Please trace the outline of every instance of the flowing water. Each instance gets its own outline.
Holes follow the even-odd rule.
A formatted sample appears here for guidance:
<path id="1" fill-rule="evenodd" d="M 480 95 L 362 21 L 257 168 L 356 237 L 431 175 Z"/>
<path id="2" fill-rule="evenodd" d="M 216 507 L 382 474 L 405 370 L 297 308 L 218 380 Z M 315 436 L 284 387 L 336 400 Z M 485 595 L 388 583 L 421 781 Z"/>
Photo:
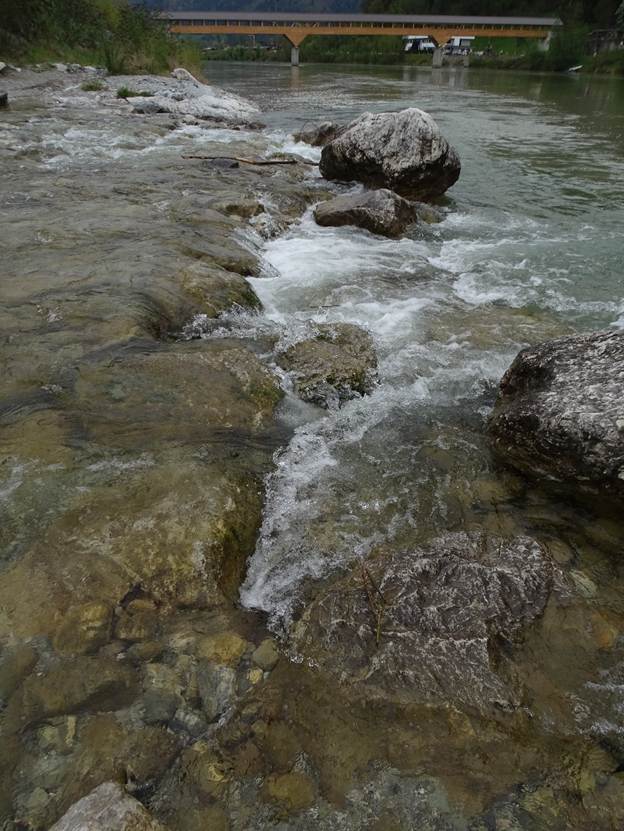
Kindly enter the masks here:
<path id="1" fill-rule="evenodd" d="M 386 541 L 401 546 L 428 538 L 440 532 L 470 527 L 534 530 L 537 522 L 528 508 L 517 512 L 512 503 L 521 484 L 492 478 L 492 465 L 482 436 L 499 378 L 521 347 L 558 334 L 624 325 L 622 234 L 624 195 L 624 85 L 617 81 L 453 71 L 299 69 L 208 65 L 210 78 L 262 101 L 270 129 L 291 131 L 321 118 L 344 122 L 361 112 L 417 106 L 432 113 L 462 157 L 462 178 L 443 203 L 446 217 L 442 224 L 420 227 L 401 241 L 387 241 L 353 229 L 318 228 L 309 212 L 288 233 L 264 245 L 265 273 L 252 282 L 264 305 L 265 315 L 288 340 L 305 322 L 348 321 L 371 331 L 379 354 L 381 383 L 373 394 L 322 417 L 305 412 L 271 482 L 263 532 L 242 593 L 243 604 L 268 611 L 276 622 L 289 617 L 307 579 L 321 577 Z M 541 525 L 574 533 L 575 515 L 559 506 Z M 311 157 L 309 147 L 286 145 Z"/>
<path id="2" fill-rule="evenodd" d="M 279 410 L 280 428 L 269 436 L 274 468 L 267 476 L 262 528 L 240 594 L 245 638 L 265 636 L 264 620 L 293 661 L 280 663 L 231 729 L 226 724 L 222 747 L 244 747 L 244 730 L 253 730 L 269 771 L 293 770 L 311 777 L 320 795 L 313 807 L 284 822 L 259 804 L 252 753 L 227 791 L 217 791 L 235 829 L 579 829 L 577 809 L 593 812 L 588 828 L 614 828 L 609 814 L 624 818 L 624 561 L 621 559 L 622 517 L 598 517 L 590 505 L 567 503 L 494 462 L 485 434 L 500 378 L 522 346 L 572 332 L 624 327 L 624 81 L 575 77 L 448 70 L 260 65 L 207 64 L 210 81 L 259 102 L 265 132 L 205 128 L 129 116 L 125 105 L 100 104 L 73 89 L 53 93 L 45 104 L 18 103 L 0 124 L 0 177 L 7 304 L 2 314 L 7 389 L 1 414 L 7 450 L 0 473 L 0 500 L 5 514 L 1 568 L 8 571 L 5 606 L 0 603 L 0 623 L 14 612 L 10 594 L 14 590 L 35 621 L 25 620 L 15 643 L 48 616 L 47 587 L 56 585 L 54 569 L 89 592 L 96 565 L 105 585 L 108 566 L 98 565 L 91 552 L 114 551 L 115 534 L 130 541 L 122 553 L 140 573 L 145 536 L 159 537 L 161 527 L 173 551 L 177 538 L 194 539 L 194 562 L 203 560 L 195 526 L 205 488 L 210 509 L 223 469 L 266 468 L 266 437 L 247 439 L 245 414 L 235 414 L 240 399 L 228 390 L 223 395 L 236 433 L 233 445 L 202 433 L 204 401 L 192 375 L 174 379 L 168 364 L 132 363 L 134 352 L 118 346 L 144 338 L 134 350 L 166 356 L 192 336 L 217 347 L 240 338 L 277 373 L 286 394 Z M 372 552 L 408 550 L 452 530 L 535 536 L 554 558 L 558 599 L 513 652 L 516 672 L 526 694 L 516 714 L 491 713 L 487 719 L 416 703 L 373 711 L 349 698 L 349 689 L 325 688 L 289 639 L 311 597 Z M 181 153 L 250 155 L 294 152 L 315 162 L 321 151 L 294 141 L 295 130 L 325 119 L 344 122 L 363 112 L 417 106 L 431 113 L 458 150 L 464 170 L 458 184 L 439 202 L 443 222 L 416 226 L 399 241 L 348 228 L 317 227 L 310 209 L 286 229 L 259 215 L 247 223 L 214 212 L 223 210 L 230 186 L 271 203 L 292 200 L 292 186 L 243 168 L 221 182 L 199 166 L 180 162 Z M 379 359 L 379 382 L 373 393 L 326 412 L 297 400 L 288 377 L 273 364 L 274 342 L 284 347 L 324 322 L 355 322 L 371 333 Z M 248 275 L 246 251 L 261 258 L 255 276 L 248 278 L 263 305 L 263 311 L 227 313 L 218 321 L 161 311 L 171 306 L 170 277 L 183 261 L 224 255 L 222 246 L 237 244 L 235 270 Z M 44 735 L 26 733 L 15 778 L 25 828 L 48 828 L 42 817 L 68 771 L 106 767 L 114 749 L 81 762 L 79 751 L 51 750 L 50 730 L 70 729 L 51 719 Z M 183 777 L 155 794 L 174 830 L 207 827 Z M 193 639 L 182 625 L 194 604 L 191 588 L 177 608 L 165 661 L 168 672 Z M 313 165 L 307 168 L 300 187 L 320 196 L 359 188 L 323 183 Z M 201 799 L 227 785 L 209 756 Z M 18 572 L 24 553 L 40 543 L 46 557 Z M 125 648 L 114 641 L 103 648 L 123 665 Z M 50 607 L 77 601 L 50 588 Z M 163 510 L 153 516 L 144 507 L 163 493 Z M 12 777 L 16 744 L 0 765 Z M 135 726 L 136 712 L 124 710 L 119 723 Z M 79 742 L 92 714 L 79 714 Z M 96 753 L 107 746 L 94 727 Z M 281 716 L 274 700 L 286 700 Z"/>

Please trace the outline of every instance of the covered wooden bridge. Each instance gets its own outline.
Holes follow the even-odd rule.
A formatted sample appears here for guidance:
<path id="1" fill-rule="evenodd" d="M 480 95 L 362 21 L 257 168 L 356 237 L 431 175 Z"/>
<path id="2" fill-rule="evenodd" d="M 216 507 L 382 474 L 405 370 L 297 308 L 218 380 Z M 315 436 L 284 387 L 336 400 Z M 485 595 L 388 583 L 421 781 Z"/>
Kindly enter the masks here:
<path id="1" fill-rule="evenodd" d="M 306 37 L 317 35 L 331 35 L 352 36 L 365 35 L 388 36 L 406 36 L 427 35 L 441 48 L 452 37 L 481 37 L 494 38 L 505 37 L 538 39 L 546 48 L 552 32 L 562 22 L 556 18 L 509 17 L 488 17 L 436 15 L 314 14 L 239 12 L 193 12 L 178 11 L 161 13 L 173 33 L 204 35 L 233 34 L 244 35 L 283 35 L 291 43 L 291 62 L 296 66 L 299 62 L 299 47 Z"/>

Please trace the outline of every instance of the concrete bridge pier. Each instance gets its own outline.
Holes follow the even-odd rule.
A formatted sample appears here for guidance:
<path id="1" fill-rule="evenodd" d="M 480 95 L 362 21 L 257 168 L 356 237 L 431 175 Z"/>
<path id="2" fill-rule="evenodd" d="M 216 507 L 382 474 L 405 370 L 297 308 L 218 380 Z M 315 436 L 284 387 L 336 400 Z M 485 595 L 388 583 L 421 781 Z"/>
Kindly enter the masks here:
<path id="1" fill-rule="evenodd" d="M 443 66 L 444 58 L 443 48 L 438 45 L 433 52 L 433 57 L 432 64 L 433 68 L 440 68 Z"/>
<path id="2" fill-rule="evenodd" d="M 291 66 L 296 67 L 300 66 L 300 46 L 306 36 L 305 34 L 301 35 L 299 33 L 287 34 L 286 38 L 291 45 Z"/>
<path id="3" fill-rule="evenodd" d="M 538 40 L 538 50 L 545 52 L 549 51 L 550 46 L 552 39 L 553 34 L 552 29 L 544 39 Z"/>

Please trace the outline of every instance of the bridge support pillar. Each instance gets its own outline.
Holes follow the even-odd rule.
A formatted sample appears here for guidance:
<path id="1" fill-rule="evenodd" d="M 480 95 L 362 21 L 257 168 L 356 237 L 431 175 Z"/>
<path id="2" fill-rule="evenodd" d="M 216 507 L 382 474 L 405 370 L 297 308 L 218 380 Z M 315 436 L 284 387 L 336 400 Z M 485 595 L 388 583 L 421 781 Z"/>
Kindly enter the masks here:
<path id="1" fill-rule="evenodd" d="M 294 46 L 294 44 L 291 48 L 291 66 L 295 67 L 300 65 L 300 50 L 299 46 Z"/>
<path id="2" fill-rule="evenodd" d="M 549 50 L 552 37 L 552 31 L 550 31 L 547 37 L 543 39 L 538 41 L 538 50 L 545 52 Z"/>
<path id="3" fill-rule="evenodd" d="M 443 65 L 443 47 L 436 47 L 433 53 L 433 68 L 441 68 Z"/>

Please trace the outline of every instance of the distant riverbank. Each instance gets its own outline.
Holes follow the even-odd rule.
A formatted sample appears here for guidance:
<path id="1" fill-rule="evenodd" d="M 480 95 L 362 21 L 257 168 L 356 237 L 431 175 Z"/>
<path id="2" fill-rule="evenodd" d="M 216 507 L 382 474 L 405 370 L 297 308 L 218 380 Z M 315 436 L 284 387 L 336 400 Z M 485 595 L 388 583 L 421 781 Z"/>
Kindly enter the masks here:
<path id="1" fill-rule="evenodd" d="M 470 58 L 470 65 L 475 68 L 520 71 L 565 71 L 572 67 L 580 66 L 583 73 L 624 77 L 624 50 L 603 53 L 593 56 L 583 54 L 584 37 L 570 37 L 553 42 L 550 52 L 543 52 L 534 47 L 522 52 L 496 50 L 491 54 L 477 54 L 478 48 Z M 399 40 L 394 38 L 327 38 L 319 37 L 309 39 L 302 44 L 301 51 L 302 63 L 419 66 L 430 66 L 432 61 L 429 54 L 405 53 Z M 285 44 L 272 48 L 257 46 L 237 45 L 214 48 L 204 51 L 203 59 L 209 61 L 290 62 L 290 47 Z"/>

